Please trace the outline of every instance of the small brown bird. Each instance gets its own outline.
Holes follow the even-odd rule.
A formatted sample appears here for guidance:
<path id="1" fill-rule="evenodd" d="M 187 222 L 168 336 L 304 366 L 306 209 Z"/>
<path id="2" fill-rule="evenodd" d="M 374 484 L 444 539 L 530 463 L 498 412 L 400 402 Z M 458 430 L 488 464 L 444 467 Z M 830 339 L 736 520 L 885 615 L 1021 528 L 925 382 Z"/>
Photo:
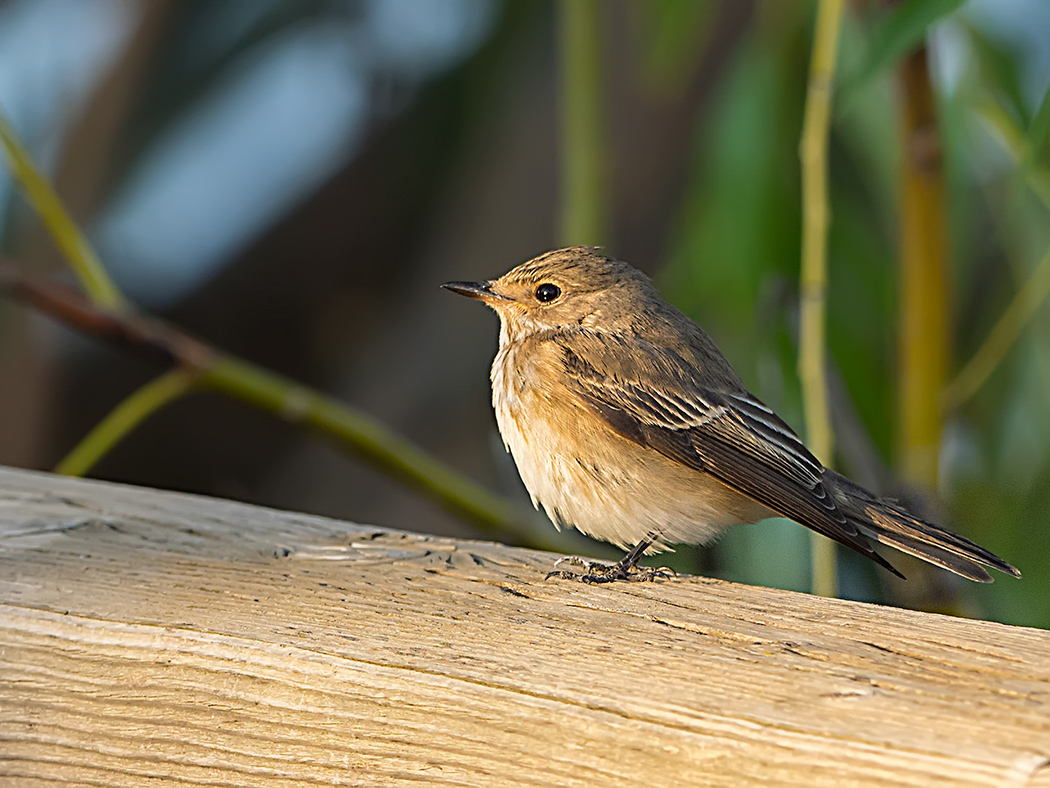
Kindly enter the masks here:
<path id="1" fill-rule="evenodd" d="M 699 326 L 663 299 L 644 273 L 591 247 L 575 247 L 546 253 L 489 282 L 448 282 L 442 287 L 492 306 L 501 320 L 499 348 L 491 370 L 493 404 L 502 437 L 537 508 L 541 506 L 559 529 L 568 526 L 631 551 L 611 568 L 589 563 L 582 579 L 591 582 L 653 577 L 654 572 L 631 572 L 643 553 L 666 550 L 676 543 L 703 544 L 731 525 L 783 515 L 849 547 L 902 577 L 869 543 L 873 539 L 978 582 L 992 582 L 984 565 L 1020 578 L 1019 570 L 970 540 L 926 522 L 821 465 L 787 424 L 751 394 L 711 339 Z"/>

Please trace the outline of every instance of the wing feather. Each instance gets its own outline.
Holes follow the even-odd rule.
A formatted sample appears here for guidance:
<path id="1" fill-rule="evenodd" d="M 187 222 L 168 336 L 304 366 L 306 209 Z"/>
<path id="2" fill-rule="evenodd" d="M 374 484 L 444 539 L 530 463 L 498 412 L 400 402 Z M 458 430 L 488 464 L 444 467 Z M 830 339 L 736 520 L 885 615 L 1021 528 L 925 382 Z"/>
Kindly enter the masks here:
<path id="1" fill-rule="evenodd" d="M 824 468 L 786 423 L 739 386 L 720 390 L 700 383 L 693 367 L 678 352 L 633 338 L 629 341 L 614 334 L 577 333 L 561 337 L 566 385 L 591 410 L 622 436 L 656 451 L 674 461 L 712 475 L 731 488 L 773 510 L 858 551 L 897 573 L 892 567 L 875 552 L 853 522 L 840 511 L 824 483 Z M 662 372 L 660 386 L 653 383 L 653 368 Z"/>

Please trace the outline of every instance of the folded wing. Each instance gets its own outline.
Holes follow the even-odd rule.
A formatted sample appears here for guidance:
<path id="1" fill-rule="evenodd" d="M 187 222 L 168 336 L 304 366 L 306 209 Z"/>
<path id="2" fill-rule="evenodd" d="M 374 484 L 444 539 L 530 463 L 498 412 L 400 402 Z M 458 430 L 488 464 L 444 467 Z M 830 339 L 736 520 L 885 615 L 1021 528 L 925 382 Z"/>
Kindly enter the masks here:
<path id="1" fill-rule="evenodd" d="M 855 523 L 838 506 L 824 481 L 825 469 L 781 418 L 741 387 L 729 385 L 720 390 L 698 384 L 692 366 L 675 351 L 633 338 L 629 341 L 614 334 L 579 333 L 561 338 L 566 384 L 581 401 L 620 435 L 682 464 L 711 475 L 738 492 L 874 560 L 898 576 L 902 575 L 874 551 Z M 653 369 L 658 371 L 660 385 L 653 384 Z"/>

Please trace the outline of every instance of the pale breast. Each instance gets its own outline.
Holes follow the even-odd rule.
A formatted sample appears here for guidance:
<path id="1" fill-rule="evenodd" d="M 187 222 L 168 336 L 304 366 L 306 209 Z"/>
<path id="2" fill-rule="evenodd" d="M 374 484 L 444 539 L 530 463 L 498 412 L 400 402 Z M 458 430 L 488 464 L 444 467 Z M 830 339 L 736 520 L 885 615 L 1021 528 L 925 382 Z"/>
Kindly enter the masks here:
<path id="1" fill-rule="evenodd" d="M 558 381 L 559 367 L 542 352 L 523 354 L 519 343 L 500 347 L 492 368 L 493 405 L 501 434 L 536 508 L 542 507 L 557 527 L 570 526 L 595 537 L 629 549 L 651 533 L 656 535 L 658 550 L 676 543 L 704 543 L 730 525 L 739 522 L 753 522 L 772 515 L 769 511 L 707 475 L 668 459 L 615 433 Z"/>

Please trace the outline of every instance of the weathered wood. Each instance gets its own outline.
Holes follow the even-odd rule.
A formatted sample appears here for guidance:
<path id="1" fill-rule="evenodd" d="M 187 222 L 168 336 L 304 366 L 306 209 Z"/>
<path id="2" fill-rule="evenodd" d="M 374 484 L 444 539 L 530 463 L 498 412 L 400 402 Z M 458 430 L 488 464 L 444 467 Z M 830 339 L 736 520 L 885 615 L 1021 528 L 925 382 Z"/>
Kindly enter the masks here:
<path id="1" fill-rule="evenodd" d="M 1049 785 L 1050 771 L 1050 633 L 938 616 L 695 578 L 599 587 L 543 579 L 553 557 L 533 551 L 403 533 L 227 502 L 0 469 L 0 785 L 405 785 L 409 784 L 619 786 L 702 785 Z"/>

